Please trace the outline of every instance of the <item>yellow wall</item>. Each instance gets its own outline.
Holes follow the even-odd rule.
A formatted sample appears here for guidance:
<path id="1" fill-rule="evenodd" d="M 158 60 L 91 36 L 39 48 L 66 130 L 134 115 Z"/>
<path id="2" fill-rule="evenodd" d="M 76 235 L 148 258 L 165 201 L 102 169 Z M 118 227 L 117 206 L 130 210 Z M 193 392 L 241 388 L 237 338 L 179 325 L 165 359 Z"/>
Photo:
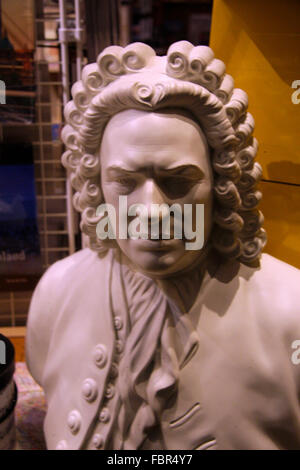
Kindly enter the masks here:
<path id="1" fill-rule="evenodd" d="M 300 0 L 215 0 L 214 3 L 210 44 L 216 56 L 226 63 L 227 72 L 235 78 L 235 87 L 244 89 L 249 95 L 249 111 L 254 117 L 256 125 L 255 135 L 259 142 L 259 150 L 257 159 L 263 168 L 263 181 L 260 185 L 264 197 L 260 207 L 265 217 L 265 226 L 268 236 L 268 242 L 265 251 L 291 264 L 300 268 L 300 104 L 293 104 L 292 95 L 296 90 L 291 87 L 293 81 L 300 79 Z"/>
<path id="2" fill-rule="evenodd" d="M 5 30 L 8 37 L 15 50 L 32 50 L 34 47 L 34 7 L 33 0 L 1 0 L 2 16 L 2 32 Z"/>

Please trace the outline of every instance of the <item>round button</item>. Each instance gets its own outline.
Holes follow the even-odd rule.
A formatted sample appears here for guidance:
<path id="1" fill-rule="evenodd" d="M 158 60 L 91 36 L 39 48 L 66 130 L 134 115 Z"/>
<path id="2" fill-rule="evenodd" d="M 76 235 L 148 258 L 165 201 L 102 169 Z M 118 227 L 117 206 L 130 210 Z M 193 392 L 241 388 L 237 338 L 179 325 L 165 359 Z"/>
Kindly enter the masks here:
<path id="1" fill-rule="evenodd" d="M 103 438 L 101 434 L 95 434 L 92 439 L 93 446 L 98 449 L 100 449 L 103 445 Z"/>
<path id="2" fill-rule="evenodd" d="M 105 423 L 109 422 L 110 418 L 110 413 L 108 409 L 107 408 L 103 408 L 101 412 L 100 413 L 99 418 L 100 422 Z"/>
<path id="3" fill-rule="evenodd" d="M 118 354 L 121 354 L 123 352 L 124 346 L 122 341 L 120 340 L 116 340 L 115 346 L 116 344 L 116 350 Z"/>
<path id="4" fill-rule="evenodd" d="M 118 376 L 118 365 L 115 363 L 113 363 L 111 367 L 110 374 L 111 378 L 114 379 Z"/>
<path id="5" fill-rule="evenodd" d="M 64 440 L 60 440 L 62 441 L 59 441 L 56 447 L 56 450 L 67 450 L 68 446 L 66 441 Z"/>
<path id="6" fill-rule="evenodd" d="M 72 433 L 72 434 L 76 434 L 79 430 L 81 425 L 81 415 L 78 410 L 73 410 L 69 413 L 68 417 L 67 422 L 69 428 Z"/>
<path id="7" fill-rule="evenodd" d="M 114 319 L 114 321 L 115 329 L 118 330 L 122 329 L 123 325 L 123 323 L 122 319 L 118 316 L 117 315 Z"/>
<path id="8" fill-rule="evenodd" d="M 82 393 L 87 402 L 92 402 L 97 398 L 98 392 L 97 385 L 94 379 L 90 378 L 88 378 L 84 380 L 82 387 Z"/>
<path id="9" fill-rule="evenodd" d="M 93 353 L 93 357 L 94 361 L 97 366 L 97 367 L 102 368 L 106 365 L 107 361 L 107 350 L 106 346 L 102 344 L 98 344 L 94 349 Z"/>
<path id="10" fill-rule="evenodd" d="M 115 392 L 115 389 L 113 384 L 108 384 L 105 392 L 105 397 L 109 399 L 110 399 L 114 396 Z"/>

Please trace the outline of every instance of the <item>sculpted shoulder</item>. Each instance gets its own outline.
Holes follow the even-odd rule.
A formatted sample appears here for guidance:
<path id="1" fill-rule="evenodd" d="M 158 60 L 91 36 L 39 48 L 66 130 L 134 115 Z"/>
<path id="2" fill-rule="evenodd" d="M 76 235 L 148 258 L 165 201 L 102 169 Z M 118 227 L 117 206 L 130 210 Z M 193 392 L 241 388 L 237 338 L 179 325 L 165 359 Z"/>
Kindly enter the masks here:
<path id="1" fill-rule="evenodd" d="M 284 328 L 285 326 L 291 328 L 293 324 L 300 334 L 299 298 L 300 278 L 300 270 L 290 265 L 267 254 L 263 254 L 261 258 L 261 264 L 259 268 L 254 269 L 243 266 L 239 269 L 241 278 L 248 282 L 257 301 L 257 305 L 261 305 L 263 308 L 262 315 L 268 315 L 278 324 Z"/>
<path id="2" fill-rule="evenodd" d="M 106 274 L 110 263 L 110 256 L 107 254 L 100 258 L 97 253 L 88 248 L 86 248 L 56 262 L 48 268 L 40 280 L 35 290 L 32 301 L 34 301 L 47 310 L 48 305 L 60 302 L 67 293 L 79 287 L 83 290 L 86 290 L 90 280 L 95 276 L 101 281 L 102 276 Z"/>
<path id="3" fill-rule="evenodd" d="M 104 255 L 101 259 L 97 253 L 88 248 L 86 248 L 56 262 L 46 271 L 41 280 L 47 287 L 54 285 L 60 290 L 73 284 L 75 280 L 79 277 L 81 282 L 88 282 L 88 278 L 96 274 L 100 275 L 105 272 L 109 264 L 109 255 Z"/>
<path id="4" fill-rule="evenodd" d="M 100 258 L 98 254 L 87 247 L 51 265 L 42 277 L 36 287 L 32 297 L 28 316 L 27 327 L 26 350 L 26 361 L 30 371 L 33 376 L 38 383 L 42 384 L 43 365 L 46 359 L 48 350 L 55 324 L 56 319 L 65 301 L 77 295 L 88 295 L 88 290 L 91 279 L 99 279 L 99 290 L 101 289 L 102 281 L 109 271 L 110 261 L 111 257 L 107 254 Z M 38 362 L 35 357 L 39 357 Z"/>

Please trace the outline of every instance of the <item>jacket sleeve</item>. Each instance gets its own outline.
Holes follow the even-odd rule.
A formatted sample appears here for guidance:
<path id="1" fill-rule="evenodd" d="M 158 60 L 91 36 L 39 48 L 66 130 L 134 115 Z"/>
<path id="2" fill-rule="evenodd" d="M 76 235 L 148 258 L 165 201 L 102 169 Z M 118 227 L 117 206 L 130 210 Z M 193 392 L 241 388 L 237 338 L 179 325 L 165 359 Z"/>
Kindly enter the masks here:
<path id="1" fill-rule="evenodd" d="M 50 267 L 42 277 L 36 287 L 31 300 L 27 322 L 26 337 L 26 362 L 29 370 L 36 382 L 43 386 L 43 371 L 48 352 L 50 340 L 53 328 L 54 313 L 55 285 L 52 267 Z"/>

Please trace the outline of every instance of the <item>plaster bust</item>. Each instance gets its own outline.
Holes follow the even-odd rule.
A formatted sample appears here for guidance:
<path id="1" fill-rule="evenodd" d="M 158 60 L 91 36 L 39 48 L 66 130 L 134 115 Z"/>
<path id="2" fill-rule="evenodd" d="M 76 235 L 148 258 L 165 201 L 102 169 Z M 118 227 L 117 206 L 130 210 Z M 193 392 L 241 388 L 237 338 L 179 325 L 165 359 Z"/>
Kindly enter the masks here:
<path id="1" fill-rule="evenodd" d="M 141 43 L 106 48 L 93 63 L 83 69 L 82 80 L 72 86 L 72 100 L 65 107 L 66 124 L 62 136 L 67 149 L 62 158 L 75 190 L 74 205 L 81 213 L 81 229 L 89 236 L 90 246 L 52 265 L 40 280 L 31 302 L 26 346 L 28 366 L 33 376 L 45 390 L 48 406 L 44 429 L 48 449 L 300 449 L 300 367 L 292 362 L 292 344 L 300 335 L 297 301 L 297 293 L 300 277 L 298 270 L 268 255 L 260 255 L 266 241 L 262 214 L 257 208 L 262 194 L 256 188 L 262 168 L 254 161 L 258 143 L 252 135 L 255 121 L 247 111 L 247 94 L 238 89 L 210 48 L 181 41 L 170 46 L 167 56 L 157 57 L 150 47 Z M 112 205 L 120 221 L 120 196 L 126 196 L 129 204 L 150 208 L 155 204 L 177 204 L 183 214 L 188 204 L 192 208 L 193 232 L 196 237 L 195 216 L 198 205 L 203 205 L 203 242 L 200 248 L 187 250 L 186 238 L 175 238 L 175 215 L 171 217 L 171 238 L 164 239 L 161 218 L 157 237 L 122 238 L 119 225 L 113 238 L 98 238 L 97 226 L 104 216 L 97 209 L 103 203 Z M 127 224 L 135 219 L 128 212 Z M 145 227 L 151 220 L 144 215 Z"/>

